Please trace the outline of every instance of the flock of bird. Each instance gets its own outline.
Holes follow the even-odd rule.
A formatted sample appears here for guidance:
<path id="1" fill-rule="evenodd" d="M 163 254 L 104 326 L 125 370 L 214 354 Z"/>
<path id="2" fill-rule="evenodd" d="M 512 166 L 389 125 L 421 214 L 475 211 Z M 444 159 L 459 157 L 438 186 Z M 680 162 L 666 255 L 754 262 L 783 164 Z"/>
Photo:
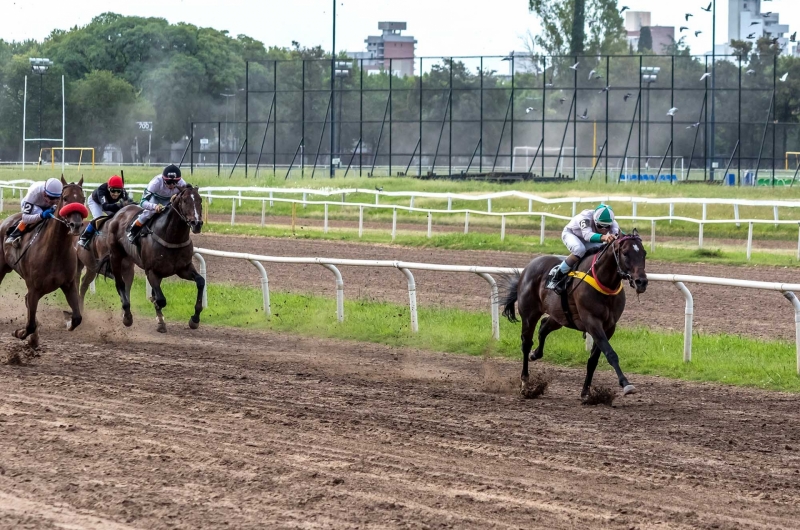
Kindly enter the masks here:
<path id="1" fill-rule="evenodd" d="M 594 69 L 591 69 L 588 76 L 588 81 L 604 79 L 603 76 Z M 673 107 L 668 110 L 666 115 L 670 117 L 674 117 L 679 109 L 677 107 Z M 582 115 L 577 116 L 582 120 L 588 120 L 588 108 L 586 108 Z M 705 72 L 698 81 L 703 82 L 711 76 L 711 73 Z M 606 84 L 598 93 L 607 93 L 612 88 Z M 700 9 L 706 12 L 710 12 L 712 8 L 712 3 L 710 2 L 707 7 L 700 7 Z M 580 61 L 569 67 L 569 68 L 577 73 Z M 757 72 L 752 69 L 748 69 L 745 73 L 749 76 L 754 76 Z M 626 103 L 633 94 L 629 92 L 622 97 Z M 552 76 L 550 80 L 545 82 L 545 87 L 553 87 Z M 785 82 L 788 78 L 788 72 L 779 78 L 781 82 Z M 686 127 L 686 129 L 696 128 L 701 124 L 698 122 Z M 795 43 L 797 32 L 791 35 L 790 41 Z M 562 95 L 559 99 L 559 102 L 562 106 L 566 100 Z M 687 21 L 694 15 L 686 12 L 685 19 Z M 533 107 L 526 107 L 526 114 L 535 110 Z M 762 13 L 763 18 L 769 17 L 773 12 Z M 620 10 L 620 14 L 631 8 L 624 6 Z M 755 38 L 755 33 L 752 33 L 746 38 L 751 39 Z M 690 28 L 681 26 L 680 33 Z M 695 31 L 695 36 L 701 35 L 702 31 Z M 777 44 L 778 38 L 772 39 L 773 44 Z M 756 21 L 751 23 L 751 26 L 761 23 Z"/>
<path id="2" fill-rule="evenodd" d="M 746 40 L 754 40 L 757 35 L 756 31 L 746 35 Z M 700 7 L 701 10 L 710 13 L 712 8 L 712 2 L 710 2 L 707 7 Z M 690 30 L 690 28 L 686 26 L 679 26 L 679 33 Z M 790 37 L 790 42 L 796 42 L 797 32 L 794 32 Z M 688 22 L 690 18 L 694 16 L 692 13 L 685 13 L 685 21 Z M 772 45 L 777 45 L 779 41 L 779 38 L 775 37 L 771 39 Z M 763 18 L 769 18 L 772 14 L 771 10 L 770 12 L 762 13 Z M 693 32 L 696 38 L 703 33 L 702 30 L 697 30 Z M 750 27 L 756 26 L 762 23 L 759 21 L 754 21 L 750 23 Z M 630 9 L 628 6 L 623 6 L 620 10 L 620 14 Z M 772 35 L 768 32 L 765 32 L 766 36 L 770 37 Z"/>

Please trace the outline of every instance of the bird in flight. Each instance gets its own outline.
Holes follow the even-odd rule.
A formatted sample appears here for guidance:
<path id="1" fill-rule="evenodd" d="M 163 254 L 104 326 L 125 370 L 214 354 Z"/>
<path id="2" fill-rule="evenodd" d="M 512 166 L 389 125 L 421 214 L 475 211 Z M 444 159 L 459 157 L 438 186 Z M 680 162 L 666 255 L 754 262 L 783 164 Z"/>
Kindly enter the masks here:
<path id="1" fill-rule="evenodd" d="M 382 187 L 375 187 L 376 190 L 380 192 L 382 192 L 384 188 Z"/>
<path id="2" fill-rule="evenodd" d="M 698 122 L 686 127 L 687 130 L 692 128 L 696 128 L 699 127 L 700 123 Z"/>
<path id="3" fill-rule="evenodd" d="M 689 29 L 688 27 L 682 26 L 679 28 L 679 32 L 682 32 Z"/>
<path id="4" fill-rule="evenodd" d="M 592 69 L 589 74 L 588 79 L 591 80 L 594 75 L 597 72 L 593 69 Z"/>
<path id="5" fill-rule="evenodd" d="M 746 74 L 751 76 L 755 75 L 755 70 L 752 69 L 748 69 L 746 72 Z"/>
<path id="6" fill-rule="evenodd" d="M 701 76 L 700 81 L 703 81 L 709 77 L 710 77 L 711 74 L 707 72 L 708 73 L 705 73 Z"/>
<path id="7" fill-rule="evenodd" d="M 764 18 L 768 18 L 772 13 L 771 10 L 770 12 L 762 13 L 762 15 Z"/>
<path id="8" fill-rule="evenodd" d="M 583 120 L 587 120 L 588 118 L 588 108 L 584 110 L 584 112 L 579 118 Z"/>
<path id="9" fill-rule="evenodd" d="M 685 16 L 685 21 L 687 21 L 688 23 L 689 18 L 693 16 L 694 15 L 690 13 L 686 13 Z"/>
<path id="10" fill-rule="evenodd" d="M 527 107 L 525 111 L 526 113 L 527 114 L 535 110 L 534 109 L 533 107 Z"/>
<path id="11" fill-rule="evenodd" d="M 694 33 L 696 37 L 699 36 L 700 33 L 701 35 L 702 31 L 700 30 L 696 31 Z"/>
<path id="12" fill-rule="evenodd" d="M 760 24 L 760 22 L 758 21 L 754 21 L 750 23 L 750 26 L 752 26 Z"/>
<path id="13" fill-rule="evenodd" d="M 788 72 L 784 74 L 784 75 L 780 77 L 780 81 L 783 82 L 785 82 L 787 79 L 789 74 L 788 73 Z"/>
<path id="14" fill-rule="evenodd" d="M 620 10 L 619 13 L 621 14 L 625 11 L 631 9 L 627 6 L 623 6 Z"/>
<path id="15" fill-rule="evenodd" d="M 755 37 L 755 33 L 749 33 L 751 34 L 747 35 L 746 39 L 754 39 Z"/>
<path id="16" fill-rule="evenodd" d="M 572 66 L 570 66 L 570 69 L 574 69 L 572 70 L 577 71 L 577 68 L 579 64 L 579 62 L 576 63 Z"/>
<path id="17" fill-rule="evenodd" d="M 624 95 L 624 101 L 627 102 L 628 100 L 633 94 L 629 92 Z"/>
<path id="18" fill-rule="evenodd" d="M 711 12 L 713 2 L 710 2 L 706 8 L 703 8 L 701 7 L 702 10 L 707 12 Z"/>
<path id="19" fill-rule="evenodd" d="M 674 116 L 678 109 L 677 107 L 671 107 L 667 113 L 668 116 Z"/>
<path id="20" fill-rule="evenodd" d="M 608 92 L 610 88 L 610 86 L 606 86 L 601 90 L 597 93 L 601 93 Z"/>
<path id="21" fill-rule="evenodd" d="M 562 96 L 562 97 L 559 98 L 559 103 L 563 105 L 563 104 L 566 100 L 566 98 Z"/>
<path id="22" fill-rule="evenodd" d="M 790 42 L 794 42 L 796 41 L 797 33 L 798 32 L 794 32 L 790 37 Z"/>
<path id="23" fill-rule="evenodd" d="M 554 87 L 552 78 L 548 81 L 550 82 L 546 82 L 545 85 L 547 87 Z"/>

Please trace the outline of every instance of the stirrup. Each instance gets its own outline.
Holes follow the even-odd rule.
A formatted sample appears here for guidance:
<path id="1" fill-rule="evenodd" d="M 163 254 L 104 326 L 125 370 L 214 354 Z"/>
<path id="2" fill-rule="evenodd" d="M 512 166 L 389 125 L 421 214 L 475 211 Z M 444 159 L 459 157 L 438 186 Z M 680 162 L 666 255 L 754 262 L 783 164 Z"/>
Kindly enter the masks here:
<path id="1" fill-rule="evenodd" d="M 5 243 L 6 244 L 10 244 L 13 248 L 18 249 L 20 248 L 21 238 L 21 236 L 17 236 L 15 237 L 10 237 L 6 238 Z"/>
<path id="2" fill-rule="evenodd" d="M 555 291 L 558 295 L 563 293 L 563 289 L 562 285 L 564 280 L 568 275 L 561 273 L 559 266 L 557 266 L 552 269 L 548 275 L 548 281 L 545 288 Z"/>

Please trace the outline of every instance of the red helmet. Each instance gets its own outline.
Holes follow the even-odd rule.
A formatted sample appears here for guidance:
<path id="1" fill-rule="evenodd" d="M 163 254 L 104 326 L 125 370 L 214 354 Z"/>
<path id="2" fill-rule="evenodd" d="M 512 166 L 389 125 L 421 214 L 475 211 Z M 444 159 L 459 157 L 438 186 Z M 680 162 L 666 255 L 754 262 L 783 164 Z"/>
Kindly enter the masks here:
<path id="1" fill-rule="evenodd" d="M 121 177 L 117 175 L 113 175 L 108 181 L 108 188 L 111 189 L 121 189 L 124 187 L 124 183 Z"/>

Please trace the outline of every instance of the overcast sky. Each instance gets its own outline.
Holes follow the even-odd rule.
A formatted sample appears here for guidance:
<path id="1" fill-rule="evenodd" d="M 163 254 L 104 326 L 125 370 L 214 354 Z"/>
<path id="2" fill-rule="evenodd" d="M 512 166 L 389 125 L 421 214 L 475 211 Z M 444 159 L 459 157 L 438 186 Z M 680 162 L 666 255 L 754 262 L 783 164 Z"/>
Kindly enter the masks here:
<path id="1" fill-rule="evenodd" d="M 54 28 L 67 29 L 76 25 L 86 25 L 95 15 L 110 11 L 128 15 L 162 17 L 174 23 L 181 21 L 228 31 L 232 34 L 246 34 L 270 45 L 289 46 L 294 39 L 304 46 L 322 45 L 326 50 L 331 48 L 332 0 L 96 0 L 0 0 L 0 38 L 7 40 L 42 39 Z M 364 37 L 377 33 L 378 20 L 405 21 L 409 24 L 406 33 L 416 37 L 418 56 L 499 55 L 514 50 L 524 50 L 523 40 L 528 31 L 535 32 L 538 26 L 536 17 L 528 13 L 526 0 L 459 1 L 447 0 L 337 0 L 337 50 L 360 51 L 365 48 Z M 627 5 L 633 10 L 650 10 L 653 14 L 652 25 L 683 25 L 683 12 L 695 13 L 688 26 L 704 32 L 696 39 L 693 34 L 687 41 L 694 53 L 703 54 L 711 49 L 711 15 L 700 10 L 709 0 L 620 0 L 620 6 Z M 782 23 L 789 23 L 793 32 L 800 26 L 800 0 L 774 0 L 764 3 L 764 10 L 780 12 Z M 719 43 L 725 42 L 727 35 L 727 0 L 718 0 L 717 29 Z"/>

